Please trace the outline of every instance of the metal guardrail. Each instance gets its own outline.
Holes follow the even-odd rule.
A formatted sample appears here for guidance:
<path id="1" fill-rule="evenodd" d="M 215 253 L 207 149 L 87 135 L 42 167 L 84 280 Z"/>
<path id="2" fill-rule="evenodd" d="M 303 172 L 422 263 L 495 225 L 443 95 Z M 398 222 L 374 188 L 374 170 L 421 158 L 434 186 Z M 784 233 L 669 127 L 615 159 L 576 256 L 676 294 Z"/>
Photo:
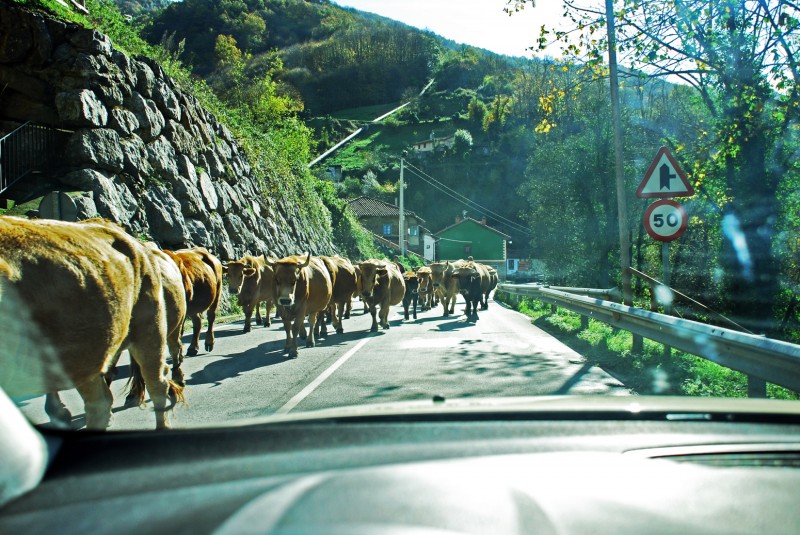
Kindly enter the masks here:
<path id="1" fill-rule="evenodd" d="M 535 284 L 499 284 L 498 289 L 513 295 L 528 296 L 603 322 L 613 326 L 698 356 L 748 375 L 752 383 L 755 378 L 800 392 L 800 346 L 790 343 L 679 318 L 599 299 L 582 296 Z M 765 395 L 764 391 L 756 395 Z"/>
<path id="2" fill-rule="evenodd" d="M 0 139 L 0 195 L 10 187 L 35 171 L 45 171 L 54 159 L 54 154 L 65 141 L 69 132 L 27 122 Z"/>

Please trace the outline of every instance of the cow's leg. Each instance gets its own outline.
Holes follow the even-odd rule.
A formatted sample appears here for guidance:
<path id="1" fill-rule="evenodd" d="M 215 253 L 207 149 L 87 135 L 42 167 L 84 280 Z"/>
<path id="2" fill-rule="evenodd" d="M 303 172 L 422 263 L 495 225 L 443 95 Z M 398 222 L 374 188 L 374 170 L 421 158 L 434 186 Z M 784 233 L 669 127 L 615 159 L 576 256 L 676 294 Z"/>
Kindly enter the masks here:
<path id="1" fill-rule="evenodd" d="M 324 310 L 319 312 L 311 312 L 308 314 L 309 328 L 309 334 L 306 340 L 306 347 L 315 347 L 315 326 L 318 322 L 322 324 L 321 328 L 324 328 L 325 321 L 324 318 Z"/>
<path id="2" fill-rule="evenodd" d="M 142 405 L 144 403 L 145 395 L 145 383 L 139 366 L 135 360 L 131 357 L 130 362 L 130 378 L 129 382 L 130 386 L 129 391 L 126 397 L 124 405 L 126 407 L 133 407 Z"/>
<path id="3" fill-rule="evenodd" d="M 352 309 L 352 295 L 346 302 L 344 305 L 344 316 L 342 316 L 346 319 L 349 319 L 351 315 Z M 341 311 L 340 313 L 340 318 L 341 316 Z"/>
<path id="4" fill-rule="evenodd" d="M 380 316 L 380 324 L 385 330 L 391 328 L 388 322 L 388 318 L 390 306 L 386 303 L 385 305 L 381 303 Z"/>
<path id="5" fill-rule="evenodd" d="M 316 320 L 318 327 L 317 337 L 327 337 L 327 321 L 326 316 L 330 317 L 326 309 L 319 312 L 316 316 Z M 309 322 L 310 320 L 310 315 L 309 316 Z M 335 306 L 335 304 L 331 306 Z"/>
<path id="6" fill-rule="evenodd" d="M 53 423 L 59 426 L 69 426 L 72 420 L 72 415 L 68 409 L 66 408 L 57 392 L 56 392 L 46 394 L 44 409 L 51 421 Z"/>
<path id="7" fill-rule="evenodd" d="M 290 352 L 291 346 L 291 340 L 293 336 L 292 319 L 290 314 L 288 310 L 282 309 L 281 315 L 284 328 L 286 336 L 286 340 L 284 348 L 285 350 Z"/>
<path id="8" fill-rule="evenodd" d="M 260 310 L 261 307 L 260 302 L 257 301 L 255 305 L 255 317 L 256 325 L 261 325 L 262 323 L 262 318 Z"/>
<path id="9" fill-rule="evenodd" d="M 201 329 L 201 319 L 199 313 L 191 316 L 193 331 L 192 339 L 190 343 L 189 347 L 186 353 L 187 356 L 196 356 L 199 352 L 199 340 Z"/>
<path id="10" fill-rule="evenodd" d="M 251 330 L 251 322 L 253 310 L 252 303 L 247 305 L 243 306 L 243 311 L 245 316 L 245 320 L 243 329 L 243 333 L 249 333 Z M 259 309 L 256 307 L 256 311 Z"/>
<path id="11" fill-rule="evenodd" d="M 416 293 L 413 297 L 412 301 L 413 311 L 413 317 L 416 321 L 417 317 L 417 314 L 418 296 Z"/>
<path id="12" fill-rule="evenodd" d="M 345 303 L 338 303 L 335 310 L 337 323 L 336 328 L 336 332 L 339 334 L 343 334 L 343 318 L 348 318 L 350 315 L 346 315 L 345 311 L 347 304 Z M 349 298 L 347 302 L 349 304 Z"/>
<path id="13" fill-rule="evenodd" d="M 76 386 L 77 390 L 84 401 L 86 426 L 87 430 L 104 430 L 109 426 L 113 401 L 112 393 L 103 376 L 99 373 L 87 381 Z"/>
<path id="14" fill-rule="evenodd" d="M 208 326 L 205 338 L 205 347 L 206 351 L 211 352 L 214 347 L 215 339 L 213 330 L 214 324 L 216 317 L 216 309 L 217 308 L 213 307 L 208 310 L 207 314 Z"/>
<path id="15" fill-rule="evenodd" d="M 263 317 L 263 326 L 267 327 L 271 326 L 270 318 L 272 305 L 271 301 L 267 300 L 269 301 L 265 301 L 265 314 Z"/>
<path id="16" fill-rule="evenodd" d="M 378 332 L 378 323 L 376 318 L 377 314 L 376 306 L 374 303 L 370 303 L 369 308 L 369 312 L 372 317 L 372 324 L 369 332 Z"/>

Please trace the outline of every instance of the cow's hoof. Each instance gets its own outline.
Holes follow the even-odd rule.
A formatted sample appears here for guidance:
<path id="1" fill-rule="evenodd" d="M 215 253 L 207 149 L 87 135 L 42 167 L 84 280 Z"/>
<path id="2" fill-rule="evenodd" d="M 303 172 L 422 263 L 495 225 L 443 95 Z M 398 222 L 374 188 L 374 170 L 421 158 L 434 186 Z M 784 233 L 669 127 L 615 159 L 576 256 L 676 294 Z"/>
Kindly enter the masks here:
<path id="1" fill-rule="evenodd" d="M 370 330 L 370 332 L 378 332 L 378 327 L 377 325 L 373 325 Z"/>
<path id="2" fill-rule="evenodd" d="M 214 345 L 213 343 L 209 344 L 207 344 L 209 343 L 205 344 L 205 348 L 207 352 L 209 352 L 213 351 Z"/>
<path id="3" fill-rule="evenodd" d="M 340 327 L 336 329 L 337 334 L 343 334 L 344 332 L 343 328 Z"/>
<path id="4" fill-rule="evenodd" d="M 307 339 L 306 346 L 307 348 L 311 348 L 315 347 L 315 342 L 314 342 L 309 339 L 308 341 Z"/>
<path id="5" fill-rule="evenodd" d="M 294 350 L 290 350 L 288 354 L 288 358 L 292 359 L 296 359 L 298 356 L 298 352 L 295 348 Z"/>
<path id="6" fill-rule="evenodd" d="M 130 408 L 139 406 L 139 402 L 136 395 L 131 393 L 126 396 L 124 404 L 124 408 Z M 169 395 L 172 396 L 173 390 L 170 386 L 169 391 Z"/>
<path id="7" fill-rule="evenodd" d="M 251 330 L 250 326 L 248 325 L 243 328 L 243 333 L 249 333 Z"/>
<path id="8" fill-rule="evenodd" d="M 350 319 L 350 312 L 348 312 L 344 315 L 344 319 Z"/>
<path id="9" fill-rule="evenodd" d="M 304 340 L 307 338 L 307 334 L 305 333 L 301 333 L 300 332 L 299 337 Z"/>
<path id="10" fill-rule="evenodd" d="M 263 323 L 264 328 L 265 327 L 269 327 L 271 326 L 271 322 L 269 320 L 265 320 Z"/>
<path id="11" fill-rule="evenodd" d="M 186 355 L 190 357 L 197 356 L 199 352 L 198 348 L 193 347 L 189 347 L 186 353 Z"/>

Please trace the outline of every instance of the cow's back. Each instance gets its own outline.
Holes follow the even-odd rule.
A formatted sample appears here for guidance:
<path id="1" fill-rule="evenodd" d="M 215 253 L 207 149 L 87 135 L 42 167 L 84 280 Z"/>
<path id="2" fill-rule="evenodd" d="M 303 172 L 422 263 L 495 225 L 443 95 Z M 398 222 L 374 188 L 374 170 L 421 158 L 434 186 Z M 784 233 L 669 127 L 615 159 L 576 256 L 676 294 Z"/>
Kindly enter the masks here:
<path id="1" fill-rule="evenodd" d="M 358 290 L 358 283 L 356 270 L 352 263 L 347 259 L 339 256 L 327 257 L 322 257 L 326 266 L 331 274 L 335 274 L 335 279 L 332 277 L 333 291 L 331 301 L 337 303 L 344 302 L 352 298 L 353 294 Z"/>
<path id="2" fill-rule="evenodd" d="M 33 221 L 0 215 L 0 256 L 7 267 L 8 279 L 23 304 L 27 306 L 32 321 L 40 330 L 43 342 L 55 350 L 62 370 L 47 370 L 49 375 L 28 385 L 17 382 L 5 386 L 11 395 L 68 389 L 105 372 L 128 336 L 132 319 L 137 310 L 147 309 L 160 290 L 160 278 L 143 246 L 114 224 L 99 220 L 77 223 L 41 220 Z"/>
<path id="3" fill-rule="evenodd" d="M 201 313 L 211 308 L 215 310 L 219 300 L 221 292 L 223 268 L 221 262 L 204 248 L 200 247 L 173 251 L 163 251 L 175 261 L 184 277 L 184 284 L 186 288 L 187 312 L 190 315 Z"/>
<path id="4" fill-rule="evenodd" d="M 392 263 L 386 263 L 389 287 L 389 291 L 384 296 L 384 302 L 390 305 L 395 305 L 402 302 L 405 292 L 405 282 L 403 276 L 397 267 Z"/>
<path id="5" fill-rule="evenodd" d="M 333 287 L 329 273 L 322 260 L 318 257 L 311 257 L 309 265 L 302 269 L 307 286 L 306 301 L 306 309 L 308 313 L 322 311 L 327 307 L 331 299 Z"/>

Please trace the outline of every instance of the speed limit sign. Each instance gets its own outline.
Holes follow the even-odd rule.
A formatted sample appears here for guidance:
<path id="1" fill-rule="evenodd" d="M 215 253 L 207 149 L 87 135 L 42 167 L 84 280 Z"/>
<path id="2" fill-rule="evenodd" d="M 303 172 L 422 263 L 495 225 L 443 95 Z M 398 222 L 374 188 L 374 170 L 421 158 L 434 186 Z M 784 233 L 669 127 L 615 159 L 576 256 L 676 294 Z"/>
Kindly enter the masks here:
<path id="1" fill-rule="evenodd" d="M 644 224 L 647 231 L 650 236 L 659 241 L 668 242 L 676 239 L 683 234 L 687 227 L 688 220 L 686 212 L 678 202 L 668 199 L 662 199 L 652 204 L 646 209 L 644 217 Z"/>

